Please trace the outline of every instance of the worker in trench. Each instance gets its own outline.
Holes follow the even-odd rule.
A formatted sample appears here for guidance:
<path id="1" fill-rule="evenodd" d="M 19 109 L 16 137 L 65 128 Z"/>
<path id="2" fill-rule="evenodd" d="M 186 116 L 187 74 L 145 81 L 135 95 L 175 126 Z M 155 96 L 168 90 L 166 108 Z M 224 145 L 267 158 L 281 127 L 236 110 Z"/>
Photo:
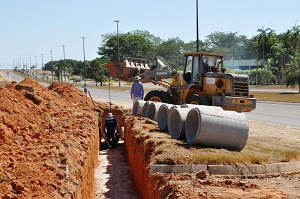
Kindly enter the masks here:
<path id="1" fill-rule="evenodd" d="M 116 146 L 117 145 L 119 140 L 118 123 L 116 119 L 114 118 L 112 113 L 110 112 L 109 112 L 106 118 L 104 128 L 105 138 L 108 145 L 108 147 L 112 148 Z"/>

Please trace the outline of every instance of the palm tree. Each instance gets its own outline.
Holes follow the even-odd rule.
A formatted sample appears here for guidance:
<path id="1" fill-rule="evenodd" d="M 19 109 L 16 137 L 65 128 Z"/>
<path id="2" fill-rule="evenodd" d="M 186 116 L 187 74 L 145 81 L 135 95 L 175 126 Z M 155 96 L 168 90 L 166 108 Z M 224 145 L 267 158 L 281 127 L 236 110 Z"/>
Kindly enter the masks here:
<path id="1" fill-rule="evenodd" d="M 295 56 L 291 58 L 290 66 L 287 72 L 288 72 L 288 74 L 285 79 L 285 83 L 288 88 L 288 86 L 295 87 L 297 84 L 299 88 L 299 94 L 300 92 L 300 52 L 298 51 Z"/>
<path id="2" fill-rule="evenodd" d="M 267 69 L 269 68 L 268 64 L 266 61 L 266 57 L 268 57 L 271 51 L 271 48 L 274 43 L 276 43 L 277 39 L 275 33 L 275 31 L 269 28 L 266 29 L 265 30 L 263 26 L 262 29 L 258 29 L 257 32 L 261 33 L 256 36 L 254 41 L 257 46 L 258 50 L 259 53 L 260 51 L 262 55 L 261 59 L 263 64 L 261 65 L 265 65 Z M 267 78 L 267 80 L 267 85 L 269 82 Z M 259 56 L 258 59 L 260 58 Z"/>

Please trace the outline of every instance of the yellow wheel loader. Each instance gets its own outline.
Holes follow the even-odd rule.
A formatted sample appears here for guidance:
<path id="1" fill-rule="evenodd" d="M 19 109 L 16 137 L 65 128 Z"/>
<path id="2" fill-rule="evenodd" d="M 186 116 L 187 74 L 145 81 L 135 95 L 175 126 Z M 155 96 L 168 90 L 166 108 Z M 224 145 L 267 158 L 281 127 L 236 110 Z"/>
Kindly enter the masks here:
<path id="1" fill-rule="evenodd" d="M 224 55 L 204 52 L 188 52 L 183 53 L 185 61 L 183 74 L 177 74 L 172 71 L 167 63 L 160 57 L 156 57 L 153 65 L 150 65 L 149 61 L 144 59 L 130 58 L 126 58 L 121 62 L 117 62 L 107 63 L 106 65 L 112 76 L 124 81 L 134 81 L 134 77 L 139 74 L 142 82 L 151 82 L 165 88 L 165 90 L 153 90 L 147 93 L 144 99 L 147 101 L 157 101 L 179 105 L 186 103 L 213 106 L 219 106 L 226 110 L 231 110 L 239 112 L 248 112 L 254 110 L 256 107 L 256 99 L 249 95 L 249 77 L 246 75 L 239 75 L 226 73 L 226 68 L 223 67 L 223 56 Z M 172 77 L 172 81 L 167 81 Z"/>

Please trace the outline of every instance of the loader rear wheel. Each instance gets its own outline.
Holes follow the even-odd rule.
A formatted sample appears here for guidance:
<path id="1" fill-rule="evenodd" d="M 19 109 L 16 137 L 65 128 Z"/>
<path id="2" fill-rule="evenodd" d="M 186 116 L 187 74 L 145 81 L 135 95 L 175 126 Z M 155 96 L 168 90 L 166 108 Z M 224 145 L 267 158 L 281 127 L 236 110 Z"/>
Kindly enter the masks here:
<path id="1" fill-rule="evenodd" d="M 148 92 L 144 99 L 146 101 L 154 101 L 158 102 L 171 103 L 170 97 L 169 94 L 164 91 L 158 90 L 154 90 L 149 92 Z"/>
<path id="2" fill-rule="evenodd" d="M 212 104 L 209 98 L 205 95 L 199 95 L 195 94 L 191 96 L 187 99 L 187 103 L 189 104 L 193 104 L 204 105 L 211 106 Z"/>

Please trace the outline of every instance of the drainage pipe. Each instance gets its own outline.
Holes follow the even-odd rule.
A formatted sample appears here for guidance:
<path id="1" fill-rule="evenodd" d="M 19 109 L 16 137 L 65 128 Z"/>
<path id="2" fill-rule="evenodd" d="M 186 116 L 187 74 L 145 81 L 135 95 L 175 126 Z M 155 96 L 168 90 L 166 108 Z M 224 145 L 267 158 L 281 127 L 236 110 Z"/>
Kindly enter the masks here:
<path id="1" fill-rule="evenodd" d="M 146 117 L 152 120 L 157 121 L 157 114 L 160 107 L 163 103 L 161 102 L 150 102 L 147 108 L 147 112 Z"/>
<path id="2" fill-rule="evenodd" d="M 204 105 L 190 104 L 182 104 L 181 107 L 184 108 L 196 108 L 196 107 L 202 110 L 203 109 L 218 110 L 223 110 L 221 107 L 217 106 L 210 106 Z"/>
<path id="3" fill-rule="evenodd" d="M 226 111 L 203 109 L 202 110 L 196 107 L 196 108 L 191 109 L 187 116 L 186 121 L 186 126 L 185 130 L 187 142 L 191 144 L 195 144 L 209 147 L 222 148 L 233 150 L 241 151 L 245 147 L 248 137 L 249 128 L 248 123 L 246 116 L 242 113 L 238 113 L 234 111 Z"/>
<path id="4" fill-rule="evenodd" d="M 139 101 L 136 101 L 133 107 L 132 114 L 132 115 L 137 116 L 142 116 L 143 107 L 146 102 L 147 101 L 141 100 L 137 100 Z"/>
<path id="5" fill-rule="evenodd" d="M 157 113 L 157 120 L 159 128 L 162 131 L 166 131 L 168 128 L 168 117 L 170 109 L 174 108 L 178 108 L 180 107 L 179 105 L 167 104 L 165 103 L 161 105 Z"/>
<path id="6" fill-rule="evenodd" d="M 177 139 L 182 139 L 186 138 L 185 131 L 185 127 L 186 117 L 189 112 L 192 108 L 174 108 L 170 109 L 168 117 L 168 129 L 170 134 L 172 138 Z"/>
<path id="7" fill-rule="evenodd" d="M 191 109 L 196 107 L 200 109 L 201 110 L 205 109 L 210 110 L 218 110 L 222 111 L 224 110 L 220 107 L 212 106 L 208 106 L 192 104 L 182 104 L 176 111 L 172 111 L 170 110 L 168 117 L 168 129 L 170 134 L 172 138 L 177 139 L 182 139 L 186 138 L 185 125 L 187 115 Z"/>

